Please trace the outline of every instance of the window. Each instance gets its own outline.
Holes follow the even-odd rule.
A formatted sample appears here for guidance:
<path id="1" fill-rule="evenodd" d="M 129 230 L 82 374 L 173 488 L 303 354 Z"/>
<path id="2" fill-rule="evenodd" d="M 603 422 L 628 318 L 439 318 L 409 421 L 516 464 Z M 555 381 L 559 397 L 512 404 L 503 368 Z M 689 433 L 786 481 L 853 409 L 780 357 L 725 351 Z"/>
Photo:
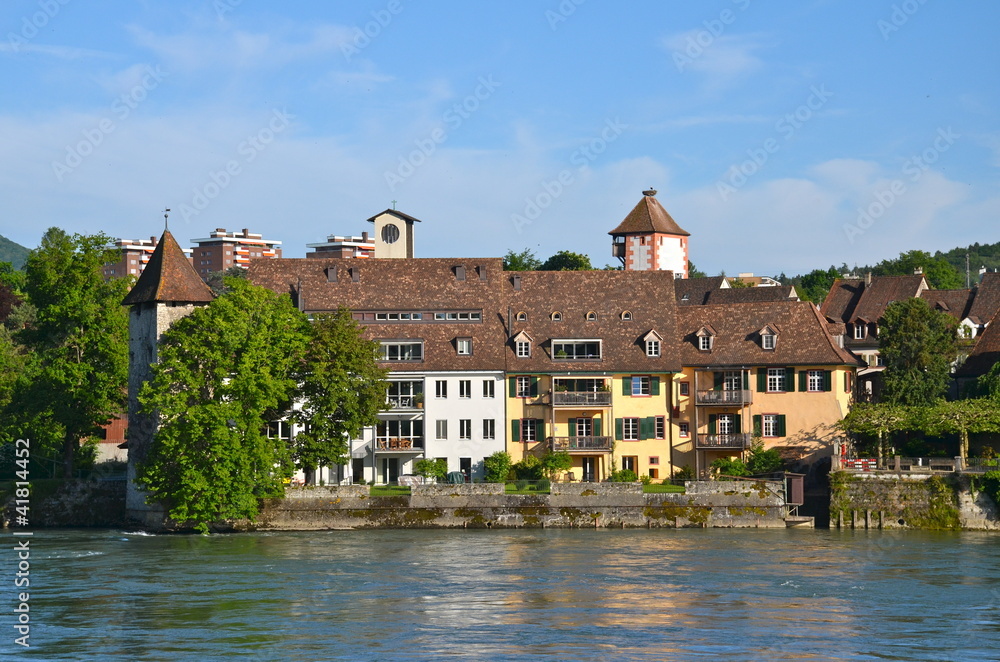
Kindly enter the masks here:
<path id="1" fill-rule="evenodd" d="M 291 439 L 291 434 L 292 424 L 287 421 L 273 421 L 268 423 L 267 436 L 269 438 L 275 438 L 287 440 Z"/>
<path id="2" fill-rule="evenodd" d="M 495 419 L 483 419 L 483 436 L 482 434 L 484 440 L 491 440 L 495 439 Z"/>
<path id="3" fill-rule="evenodd" d="M 553 358 L 557 360 L 586 360 L 601 359 L 601 340 L 578 340 L 574 341 L 566 340 L 554 340 L 552 343 Z"/>
<path id="4" fill-rule="evenodd" d="M 735 419 L 734 415 L 730 414 L 719 414 L 717 420 L 717 434 L 722 435 L 734 434 L 736 432 Z"/>
<path id="5" fill-rule="evenodd" d="M 639 432 L 640 418 L 623 418 L 623 440 L 628 441 L 639 441 Z"/>
<path id="6" fill-rule="evenodd" d="M 658 469 L 654 468 L 649 468 L 648 473 L 649 471 L 649 477 L 652 479 L 658 479 Z"/>
<path id="7" fill-rule="evenodd" d="M 522 358 L 526 358 L 530 357 L 531 351 L 531 343 L 528 341 L 516 341 L 516 353 L 517 357 Z"/>
<path id="8" fill-rule="evenodd" d="M 472 439 L 472 423 L 471 419 L 459 419 L 459 438 L 465 440 Z"/>
<path id="9" fill-rule="evenodd" d="M 859 322 L 854 324 L 854 339 L 859 340 L 864 339 L 864 333 L 865 329 L 863 324 Z"/>
<path id="10" fill-rule="evenodd" d="M 633 317 L 631 312 L 629 311 L 624 311 L 621 315 L 621 319 L 624 321 L 632 321 Z"/>
<path id="11" fill-rule="evenodd" d="M 743 382 L 742 373 L 741 371 L 725 371 L 723 377 L 723 389 L 726 391 L 738 391 L 742 389 Z"/>
<path id="12" fill-rule="evenodd" d="M 782 392 L 786 391 L 786 368 L 767 368 L 767 392 Z"/>
<path id="13" fill-rule="evenodd" d="M 447 381 L 443 380 L 437 380 L 435 383 L 435 398 L 447 398 Z"/>
<path id="14" fill-rule="evenodd" d="M 690 434 L 689 422 L 680 422 L 679 425 L 679 437 L 684 438 L 689 438 Z"/>
<path id="15" fill-rule="evenodd" d="M 650 395 L 650 376 L 633 376 L 631 379 L 631 396 L 646 396 Z"/>
<path id="16" fill-rule="evenodd" d="M 824 390 L 824 371 L 820 370 L 808 370 L 808 392 L 818 392 Z"/>
<path id="17" fill-rule="evenodd" d="M 699 350 L 703 351 L 707 351 L 711 350 L 712 346 L 712 336 L 699 336 Z"/>
<path id="18" fill-rule="evenodd" d="M 764 334 L 761 336 L 762 342 L 762 348 L 765 350 L 771 350 L 775 349 L 776 336 L 773 334 Z"/>
<path id="19" fill-rule="evenodd" d="M 652 465 L 658 465 L 659 463 L 659 457 L 655 456 L 651 456 L 653 457 L 649 457 L 649 464 Z"/>
<path id="20" fill-rule="evenodd" d="M 526 313 L 522 311 L 523 312 L 518 312 L 516 316 L 516 320 L 520 322 L 524 322 L 527 321 L 527 315 Z"/>
<path id="21" fill-rule="evenodd" d="M 537 430 L 535 419 L 521 419 L 521 428 L 520 433 L 521 441 L 526 442 L 532 442 L 537 441 L 536 429 Z"/>
<path id="22" fill-rule="evenodd" d="M 471 380 L 459 380 L 459 398 L 471 398 Z"/>
<path id="23" fill-rule="evenodd" d="M 646 340 L 646 353 L 648 357 L 660 357 L 660 340 Z"/>
<path id="24" fill-rule="evenodd" d="M 586 316 L 586 320 L 589 322 L 593 322 L 598 320 L 598 316 L 596 312 L 591 311 L 589 312 L 588 312 Z"/>
<path id="25" fill-rule="evenodd" d="M 690 396 L 690 382 L 679 382 L 679 392 L 681 396 Z"/>
<path id="26" fill-rule="evenodd" d="M 483 381 L 483 398 L 495 398 L 495 381 L 491 379 L 487 379 Z"/>
<path id="27" fill-rule="evenodd" d="M 446 440 L 448 435 L 447 430 L 447 420 L 436 420 L 435 425 L 436 439 L 441 440 Z"/>
<path id="28" fill-rule="evenodd" d="M 422 342 L 402 341 L 398 342 L 388 341 L 384 341 L 380 343 L 381 355 L 381 360 L 386 361 L 420 361 L 423 359 Z"/>
<path id="29" fill-rule="evenodd" d="M 472 355 L 472 340 L 468 338 L 460 338 L 456 340 L 457 355 Z"/>
<path id="30" fill-rule="evenodd" d="M 527 376 L 518 376 L 516 379 L 516 387 L 515 396 L 521 398 L 531 397 L 531 377 Z"/>
<path id="31" fill-rule="evenodd" d="M 633 456 L 622 456 L 622 470 L 635 472 L 637 464 L 637 457 Z"/>
<path id="32" fill-rule="evenodd" d="M 654 421 L 655 425 L 654 424 L 655 439 L 665 439 L 665 416 L 656 416 Z"/>
<path id="33" fill-rule="evenodd" d="M 778 415 L 772 414 L 764 414 L 762 417 L 762 436 L 767 437 L 778 437 Z"/>
<path id="34" fill-rule="evenodd" d="M 561 313 L 557 311 L 558 312 L 553 312 L 550 317 L 552 321 L 556 321 L 557 322 L 562 321 L 562 315 Z"/>

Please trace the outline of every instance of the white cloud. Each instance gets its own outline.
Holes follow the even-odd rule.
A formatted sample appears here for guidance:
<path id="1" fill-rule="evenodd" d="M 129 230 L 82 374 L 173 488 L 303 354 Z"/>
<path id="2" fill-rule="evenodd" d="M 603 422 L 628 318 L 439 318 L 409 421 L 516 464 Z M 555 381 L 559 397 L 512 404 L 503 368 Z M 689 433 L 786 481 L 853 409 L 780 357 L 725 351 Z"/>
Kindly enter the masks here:
<path id="1" fill-rule="evenodd" d="M 708 88 L 715 89 L 726 87 L 761 68 L 764 62 L 754 53 L 764 47 L 760 35 L 737 35 L 723 34 L 717 37 L 702 28 L 665 37 L 662 43 L 674 68 L 682 74 L 690 72 L 701 74 Z"/>

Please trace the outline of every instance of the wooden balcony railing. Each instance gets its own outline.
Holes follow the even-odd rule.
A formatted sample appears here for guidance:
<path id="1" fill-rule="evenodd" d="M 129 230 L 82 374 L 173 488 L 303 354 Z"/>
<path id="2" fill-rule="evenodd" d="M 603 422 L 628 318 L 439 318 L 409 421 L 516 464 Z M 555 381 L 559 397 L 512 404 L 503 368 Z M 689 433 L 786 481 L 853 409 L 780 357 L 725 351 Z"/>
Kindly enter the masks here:
<path id="1" fill-rule="evenodd" d="M 609 436 L 573 436 L 571 437 L 549 437 L 548 441 L 553 452 L 562 451 L 572 452 L 577 451 L 596 451 L 603 452 L 612 450 L 612 438 Z"/>
<path id="2" fill-rule="evenodd" d="M 391 451 L 389 452 L 399 451 L 422 452 L 424 447 L 424 439 L 422 438 L 377 437 L 375 441 L 377 451 Z"/>
<path id="3" fill-rule="evenodd" d="M 611 406 L 612 396 L 610 391 L 553 391 L 553 405 L 558 406 Z"/>
<path id="4" fill-rule="evenodd" d="M 751 434 L 747 433 L 730 433 L 728 434 L 701 434 L 697 435 L 697 448 L 709 450 L 718 449 L 744 450 L 750 447 L 751 441 Z"/>
<path id="5" fill-rule="evenodd" d="M 740 406 L 752 404 L 753 398 L 751 390 L 744 390 L 709 390 L 705 391 L 699 390 L 696 394 L 696 404 L 701 405 L 732 406 Z"/>

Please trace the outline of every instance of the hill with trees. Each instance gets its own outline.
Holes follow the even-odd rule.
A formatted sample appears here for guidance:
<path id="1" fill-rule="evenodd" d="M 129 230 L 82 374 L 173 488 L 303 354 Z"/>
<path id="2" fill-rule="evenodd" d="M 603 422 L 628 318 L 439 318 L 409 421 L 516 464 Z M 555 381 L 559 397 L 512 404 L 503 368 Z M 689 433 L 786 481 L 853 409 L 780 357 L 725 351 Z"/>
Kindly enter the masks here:
<path id="1" fill-rule="evenodd" d="M 19 270 L 23 269 L 29 252 L 29 249 L 14 242 L 0 235 L 0 262 L 7 262 L 11 263 L 14 269 Z"/>

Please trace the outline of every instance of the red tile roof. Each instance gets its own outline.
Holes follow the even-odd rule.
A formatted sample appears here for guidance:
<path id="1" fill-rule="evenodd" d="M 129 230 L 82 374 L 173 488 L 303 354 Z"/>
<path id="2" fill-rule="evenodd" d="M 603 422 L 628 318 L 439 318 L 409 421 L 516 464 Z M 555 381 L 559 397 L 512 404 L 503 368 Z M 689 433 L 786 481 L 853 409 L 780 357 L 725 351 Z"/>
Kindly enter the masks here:
<path id="1" fill-rule="evenodd" d="M 676 279 L 674 287 L 676 296 L 676 300 L 679 305 L 703 305 L 708 302 L 708 298 L 713 291 L 720 289 L 725 277 L 721 276 L 711 277 Z"/>
<path id="2" fill-rule="evenodd" d="M 992 272 L 983 275 L 982 280 L 974 290 L 975 294 L 967 316 L 976 324 L 983 324 L 993 319 L 1000 309 L 1000 273 Z"/>
<path id="3" fill-rule="evenodd" d="M 956 372 L 956 377 L 967 378 L 979 377 L 989 371 L 1000 359 L 1000 312 L 997 313 L 978 339 L 972 353 L 965 362 Z"/>
<path id="4" fill-rule="evenodd" d="M 873 276 L 871 283 L 865 286 L 860 299 L 852 314 L 851 319 L 844 321 L 863 320 L 870 323 L 876 323 L 883 315 L 887 306 L 893 302 L 918 297 L 923 290 L 928 288 L 923 275 L 909 275 L 907 276 Z"/>
<path id="5" fill-rule="evenodd" d="M 654 232 L 676 235 L 689 236 L 688 232 L 682 229 L 672 218 L 653 195 L 644 195 L 642 199 L 616 228 L 608 233 L 612 235 L 643 234 Z"/>
<path id="6" fill-rule="evenodd" d="M 212 301 L 214 296 L 211 290 L 199 276 L 179 245 L 169 231 L 165 230 L 142 273 L 133 288 L 123 300 L 121 305 L 131 305 L 150 302 L 205 303 Z"/>
<path id="7" fill-rule="evenodd" d="M 931 308 L 947 314 L 960 321 L 968 316 L 969 307 L 974 299 L 972 290 L 927 290 L 921 293 L 921 298 L 925 300 Z"/>
<path id="8" fill-rule="evenodd" d="M 820 309 L 823 316 L 832 322 L 845 323 L 851 321 L 851 314 L 859 301 L 864 288 L 864 281 L 860 279 L 849 278 L 845 279 L 837 278 L 834 282 Z"/>

